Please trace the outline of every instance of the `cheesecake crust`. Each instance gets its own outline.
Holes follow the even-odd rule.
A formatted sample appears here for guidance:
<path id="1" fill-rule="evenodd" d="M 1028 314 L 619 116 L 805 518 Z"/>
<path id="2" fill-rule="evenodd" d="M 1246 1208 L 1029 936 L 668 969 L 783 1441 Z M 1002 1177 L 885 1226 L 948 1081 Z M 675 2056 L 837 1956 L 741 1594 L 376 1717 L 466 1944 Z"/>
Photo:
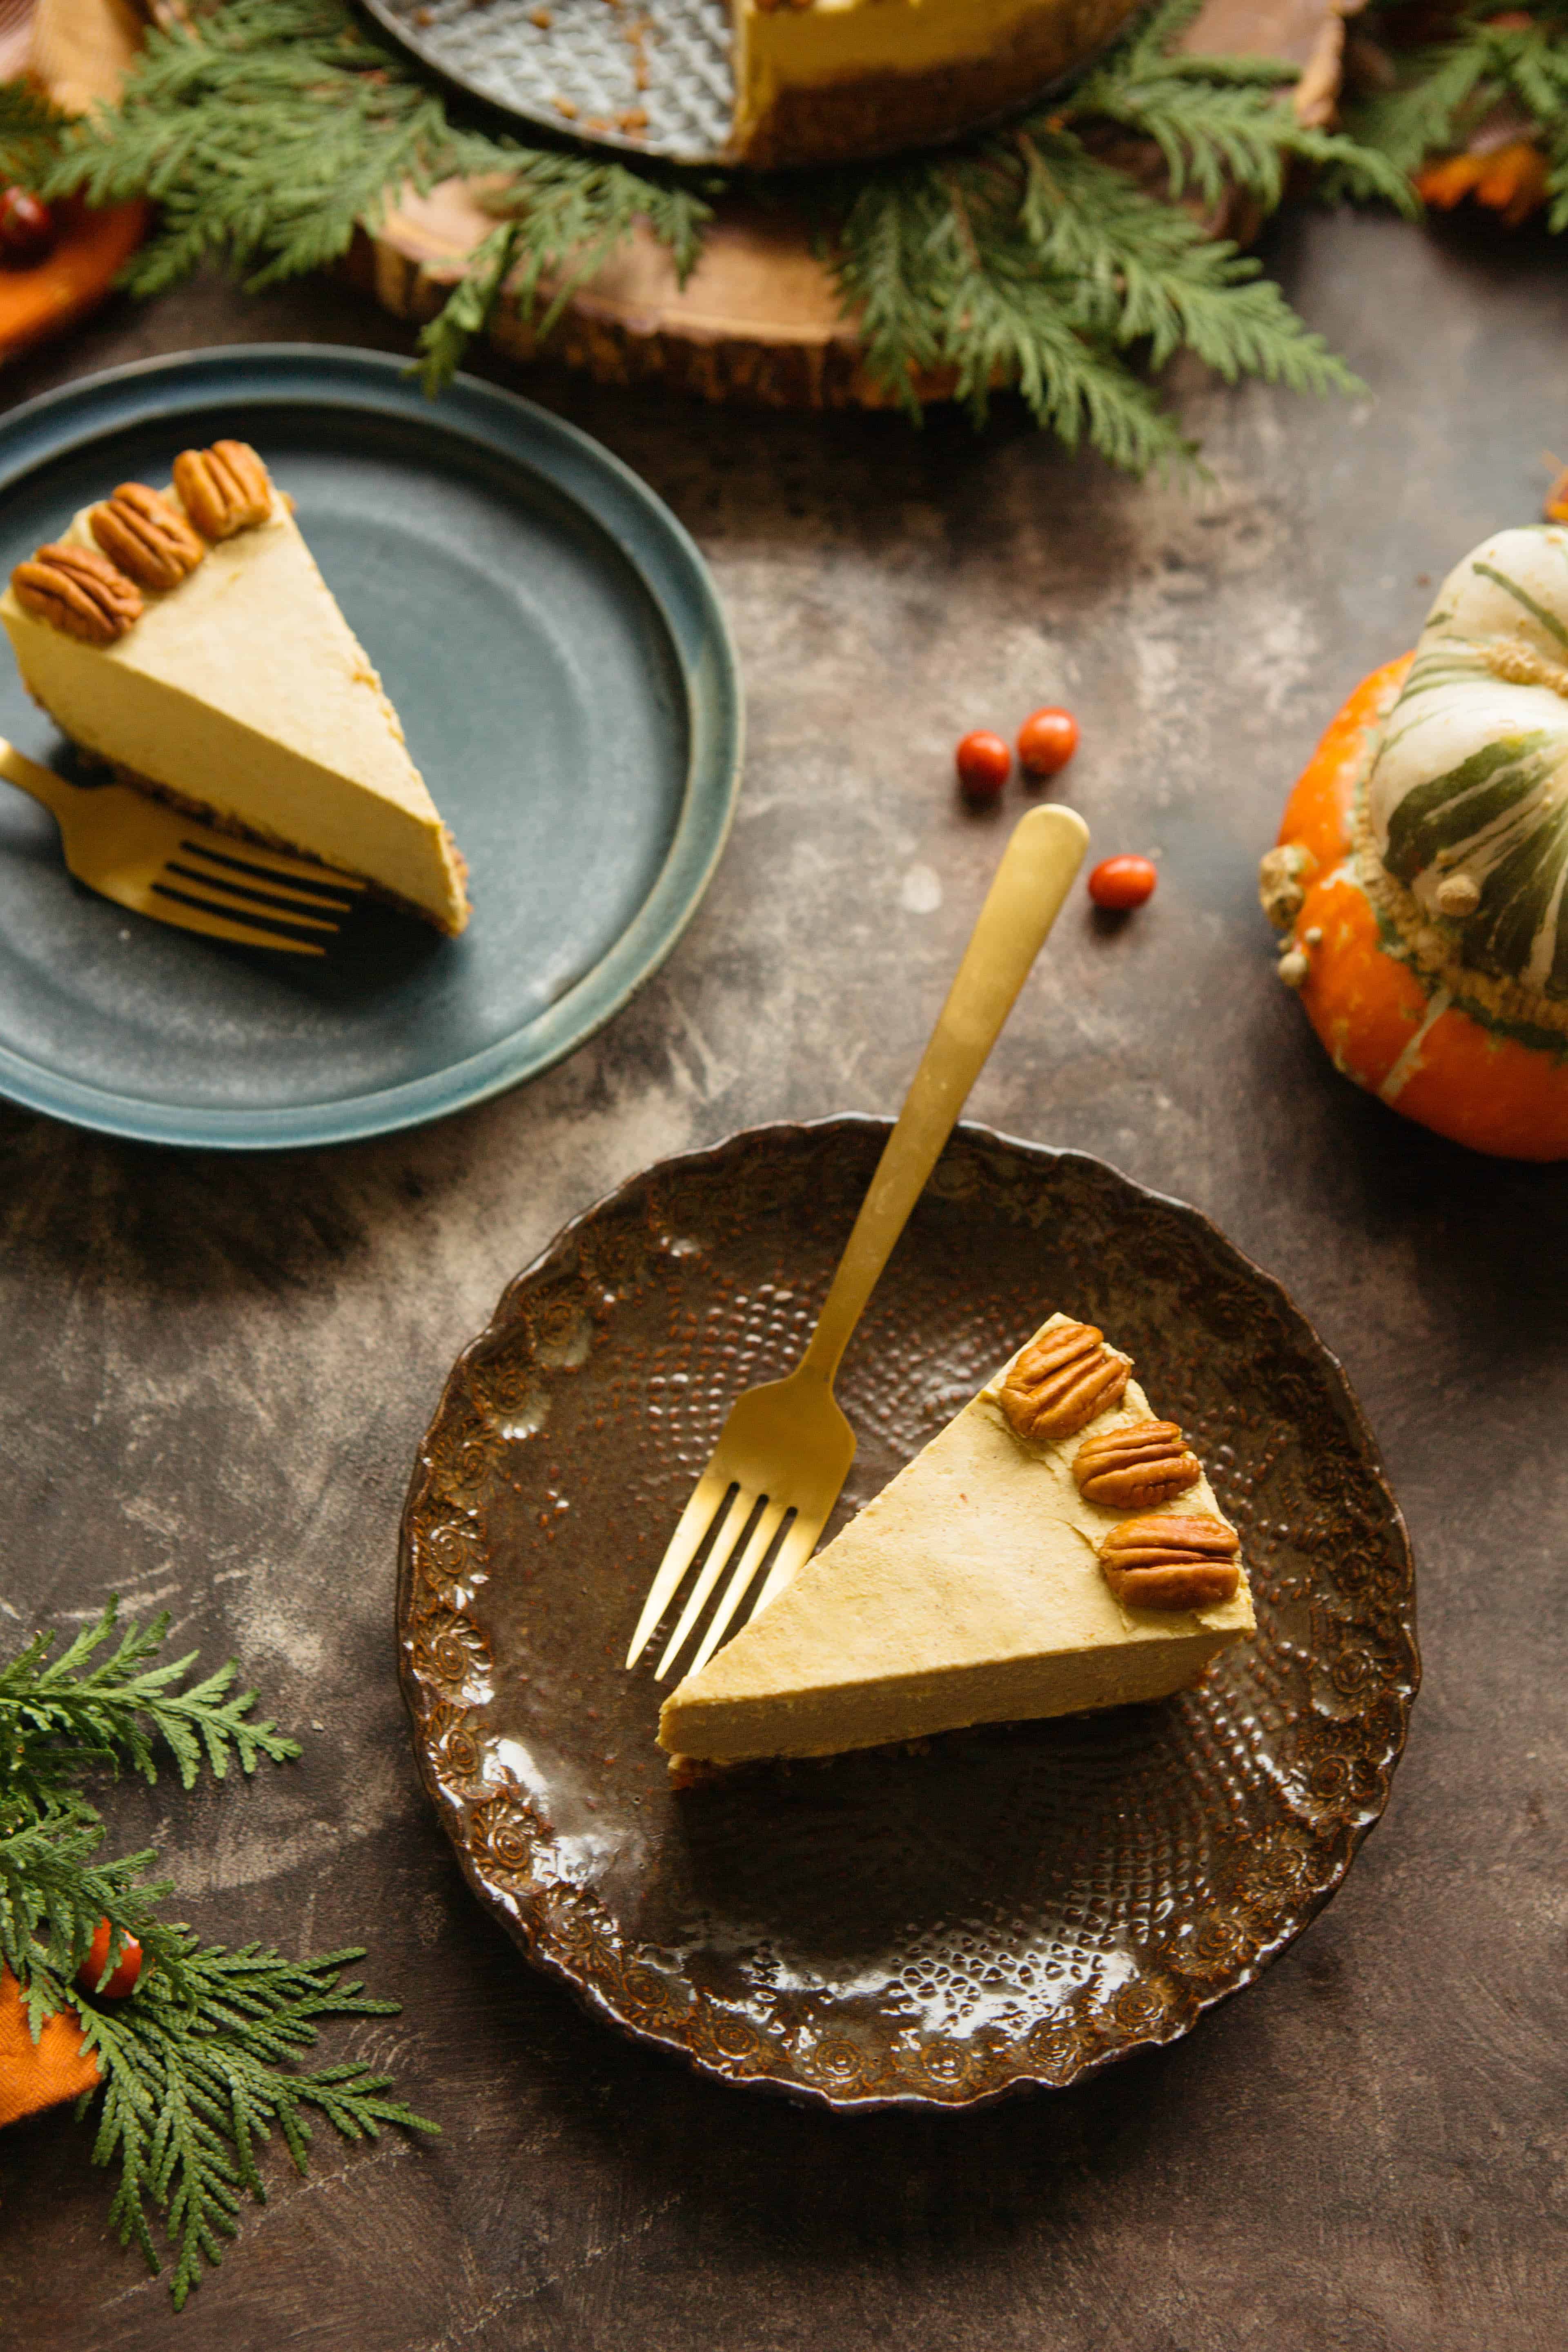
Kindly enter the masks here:
<path id="1" fill-rule="evenodd" d="M 449 937 L 458 937 L 466 927 L 471 910 L 467 898 L 468 865 L 448 828 L 442 824 L 442 839 L 463 889 L 463 919 L 455 925 L 437 921 L 429 908 L 405 898 L 353 869 L 330 866 L 311 852 L 279 835 L 245 825 L 228 814 L 115 762 L 107 762 L 78 743 L 74 747 L 84 762 L 112 776 L 117 782 L 160 801 L 233 840 L 265 849 L 272 849 L 319 866 L 324 877 L 342 876 L 356 881 L 369 896 Z"/>
<path id="2" fill-rule="evenodd" d="M 1027 103 L 1109 40 L 1138 5 L 1136 0 L 1048 0 L 982 56 L 963 57 L 916 71 L 882 68 L 808 84 L 781 76 L 781 85 L 751 113 L 747 91 L 742 89 L 733 159 L 761 168 L 811 166 L 851 161 L 951 140 Z"/>

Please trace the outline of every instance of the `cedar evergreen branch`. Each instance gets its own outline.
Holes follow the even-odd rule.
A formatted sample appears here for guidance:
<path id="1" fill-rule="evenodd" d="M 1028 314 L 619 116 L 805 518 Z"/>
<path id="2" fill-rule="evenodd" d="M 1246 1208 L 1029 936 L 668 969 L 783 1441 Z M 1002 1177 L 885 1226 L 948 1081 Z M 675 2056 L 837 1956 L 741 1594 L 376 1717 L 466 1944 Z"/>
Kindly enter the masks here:
<path id="1" fill-rule="evenodd" d="M 1163 160 L 1169 195 L 1215 206 L 1231 188 L 1268 212 L 1279 204 L 1291 163 L 1335 168 L 1351 189 L 1411 208 L 1407 184 L 1382 156 L 1297 121 L 1287 93 L 1295 69 L 1279 61 L 1181 54 L 1173 46 L 1195 20 L 1203 0 L 1164 0 L 1066 99 L 1004 131 L 948 152 L 855 175 L 835 221 L 837 265 L 847 308 L 858 313 L 872 370 L 912 404 L 911 371 L 951 371 L 957 394 L 981 419 L 995 383 L 1018 388 L 1039 421 L 1074 446 L 1081 437 L 1134 474 L 1190 453 L 1173 421 L 1123 355 L 1139 346 L 1155 370 L 1185 346 L 1229 382 L 1252 373 L 1300 391 L 1359 390 L 1355 377 L 1297 318 L 1258 262 L 1092 151 L 1106 127 L 1152 142 Z"/>
<path id="2" fill-rule="evenodd" d="M 1163 158 L 1172 193 L 1212 206 L 1229 186 L 1267 212 L 1279 204 L 1292 164 L 1332 168 L 1348 188 L 1409 206 L 1405 178 L 1380 152 L 1295 121 L 1287 64 L 1174 53 L 1200 0 L 1163 0 L 1063 101 L 1007 131 L 910 161 L 779 183 L 779 202 L 808 196 L 873 375 L 918 415 L 912 379 L 926 372 L 950 378 L 978 419 L 996 386 L 1013 387 L 1069 446 L 1085 440 L 1135 474 L 1191 453 L 1143 372 L 1187 347 L 1228 380 L 1253 373 L 1302 391 L 1352 390 L 1356 380 L 1295 315 L 1258 263 L 1092 150 L 1106 132 L 1150 141 Z M 0 170 L 53 194 L 79 191 L 97 205 L 147 194 L 161 205 L 160 228 L 125 273 L 131 291 L 156 293 L 204 263 L 219 263 L 256 288 L 331 263 L 346 252 L 357 223 L 377 224 L 405 183 L 423 190 L 456 173 L 486 178 L 497 225 L 420 341 L 425 383 L 437 391 L 503 300 L 547 334 L 572 292 L 645 221 L 686 278 L 724 180 L 518 142 L 461 126 L 414 62 L 338 0 L 226 0 L 194 26 L 153 33 L 118 107 L 51 126 L 19 84 L 0 89 Z"/>
<path id="3" fill-rule="evenodd" d="M 333 263 L 347 252 L 358 224 L 374 228 L 406 184 L 422 193 L 458 173 L 489 179 L 501 229 L 480 247 L 446 310 L 420 337 L 429 390 L 448 380 L 470 335 L 483 327 L 513 262 L 524 265 L 515 298 L 528 310 L 546 279 L 553 292 L 542 328 L 645 217 L 684 276 L 694 263 L 710 208 L 698 189 L 581 154 L 531 149 L 453 123 L 440 92 L 424 82 L 407 55 L 359 19 L 346 0 L 227 0 L 194 26 L 151 31 L 118 105 L 57 126 L 53 161 L 38 172 L 37 104 L 16 84 L 0 86 L 0 170 L 52 196 L 79 193 L 98 207 L 145 195 L 160 205 L 159 230 L 129 265 L 121 280 L 133 295 L 155 295 L 208 262 L 225 268 L 254 290 Z"/>
<path id="4" fill-rule="evenodd" d="M 1465 151 L 1471 135 L 1501 110 L 1513 109 L 1521 119 L 1515 136 L 1525 136 L 1531 125 L 1546 161 L 1547 225 L 1553 233 L 1568 229 L 1568 0 L 1533 0 L 1527 17 L 1493 11 L 1457 13 L 1446 37 L 1396 57 L 1393 87 L 1371 90 L 1349 110 L 1356 140 L 1407 178 L 1438 155 Z M 1367 28 L 1375 37 L 1389 8 L 1373 9 Z"/>
<path id="5" fill-rule="evenodd" d="M 205 1765 L 221 1780 L 232 1757 L 248 1775 L 263 1758 L 280 1763 L 300 1754 L 297 1744 L 252 1715 L 254 1692 L 233 1693 L 233 1662 L 197 1682 L 184 1682 L 196 1654 L 156 1664 L 169 1621 L 120 1629 L 114 1601 L 56 1656 L 53 1634 L 42 1633 L 0 1670 L 0 1958 L 20 1985 L 35 2037 L 49 2015 L 73 2007 L 102 2077 L 78 2113 L 100 2101 L 93 2161 L 120 2168 L 109 2216 L 123 2245 L 134 2241 L 155 2273 L 160 2267 L 152 2219 L 159 2213 L 175 2258 L 171 2290 L 177 2309 L 232 2235 L 244 2195 L 266 2199 L 257 2153 L 275 2126 L 301 2173 L 307 2167 L 311 2107 L 351 2139 L 377 2136 L 384 2125 L 427 2133 L 437 2129 L 388 2095 L 389 2079 L 353 2061 L 309 2069 L 296 2062 L 314 2043 L 319 2019 L 394 2014 L 397 2004 L 370 2000 L 342 1970 L 363 1954 L 356 1947 L 298 1963 L 260 1947 L 211 1948 L 158 1915 L 171 1885 L 146 1879 L 152 1852 L 97 1860 L 106 1826 L 80 1786 L 89 1769 L 126 1767 L 154 1782 L 161 1748 L 169 1751 L 187 1790 Z M 130 1936 L 142 1943 L 144 1966 L 133 1994 L 114 2002 L 86 1994 L 73 1982 L 103 1918 L 111 1926 L 104 1983 Z"/>

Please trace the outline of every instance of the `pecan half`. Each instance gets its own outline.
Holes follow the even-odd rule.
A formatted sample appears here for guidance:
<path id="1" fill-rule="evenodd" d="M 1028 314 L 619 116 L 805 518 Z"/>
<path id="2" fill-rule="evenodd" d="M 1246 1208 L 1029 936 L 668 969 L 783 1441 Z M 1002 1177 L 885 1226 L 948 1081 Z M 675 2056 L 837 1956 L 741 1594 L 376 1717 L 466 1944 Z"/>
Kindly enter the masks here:
<path id="1" fill-rule="evenodd" d="M 139 591 L 103 553 L 83 547 L 47 543 L 11 572 L 11 587 L 24 609 L 65 633 L 93 645 L 108 646 L 125 635 L 144 609 Z"/>
<path id="2" fill-rule="evenodd" d="M 1234 1530 L 1212 1516 L 1154 1514 L 1126 1521 L 1110 1530 L 1098 1549 L 1102 1569 L 1116 1598 L 1129 1606 L 1174 1612 L 1209 1607 L 1231 1599 L 1239 1586 L 1239 1538 Z"/>
<path id="3" fill-rule="evenodd" d="M 110 500 L 93 509 L 88 520 L 95 541 L 120 570 L 146 587 L 163 592 L 177 586 L 205 558 L 206 546 L 174 507 L 160 494 L 143 484 L 132 482 L 120 485 Z"/>
<path id="4" fill-rule="evenodd" d="M 1167 1421 L 1150 1420 L 1122 1426 L 1085 1440 L 1072 1464 L 1074 1478 L 1086 1499 L 1113 1509 L 1143 1509 L 1173 1497 L 1197 1483 L 1202 1475 L 1200 1461 L 1187 1447 L 1180 1426 Z"/>
<path id="5" fill-rule="evenodd" d="M 1097 1415 L 1120 1402 L 1132 1369 L 1131 1360 L 1106 1345 L 1101 1332 L 1096 1328 L 1072 1322 L 1050 1331 L 1023 1352 L 1009 1373 L 999 1396 L 1002 1409 L 1015 1430 L 1030 1440 L 1059 1439 L 1075 1433 Z"/>
<path id="6" fill-rule="evenodd" d="M 184 450 L 175 458 L 173 470 L 174 486 L 193 524 L 209 541 L 217 541 L 267 520 L 271 511 L 271 487 L 265 465 L 249 444 L 224 439 L 205 450 Z"/>

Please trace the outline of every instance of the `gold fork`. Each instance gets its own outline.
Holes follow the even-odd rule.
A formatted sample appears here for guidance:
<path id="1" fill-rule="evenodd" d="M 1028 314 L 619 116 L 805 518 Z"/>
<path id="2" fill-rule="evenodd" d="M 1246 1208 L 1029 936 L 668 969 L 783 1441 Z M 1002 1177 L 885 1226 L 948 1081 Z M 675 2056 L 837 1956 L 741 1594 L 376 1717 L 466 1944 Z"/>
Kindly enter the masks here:
<path id="1" fill-rule="evenodd" d="M 668 1675 L 726 1567 L 740 1554 L 688 1670 L 696 1673 L 718 1646 L 781 1531 L 784 1538 L 752 1612 L 761 1611 L 810 1556 L 853 1462 L 857 1440 L 831 1390 L 847 1341 L 1065 898 L 1089 841 L 1087 827 L 1074 812 L 1053 806 L 1032 811 L 1017 824 L 1007 845 L 944 1007 L 875 1171 L 807 1349 L 791 1376 L 745 1391 L 733 1405 L 710 1462 L 692 1492 L 647 1596 L 626 1663 L 635 1665 L 710 1534 L 707 1556 L 656 1670 L 659 1680 Z"/>
<path id="2" fill-rule="evenodd" d="M 58 820 L 67 870 L 85 886 L 139 914 L 184 929 L 242 945 L 319 957 L 365 887 L 353 877 L 270 849 L 258 849 L 124 785 L 76 786 L 0 740 L 0 775 L 43 804 Z"/>

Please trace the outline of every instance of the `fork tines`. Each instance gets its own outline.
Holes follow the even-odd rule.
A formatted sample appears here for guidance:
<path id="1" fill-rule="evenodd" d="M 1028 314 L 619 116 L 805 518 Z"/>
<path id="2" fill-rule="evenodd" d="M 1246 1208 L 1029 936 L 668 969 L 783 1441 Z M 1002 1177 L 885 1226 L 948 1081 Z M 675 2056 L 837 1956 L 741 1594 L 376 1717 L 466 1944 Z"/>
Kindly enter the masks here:
<path id="1" fill-rule="evenodd" d="M 755 1493 L 710 1468 L 693 1489 L 648 1592 L 627 1654 L 627 1667 L 635 1664 L 654 1634 L 693 1563 L 702 1557 L 701 1565 L 656 1669 L 656 1679 L 666 1679 L 698 1623 L 703 1609 L 727 1567 L 733 1571 L 688 1672 L 697 1672 L 717 1646 L 786 1524 L 795 1515 L 790 1505 Z"/>
<path id="2" fill-rule="evenodd" d="M 687 1672 L 697 1673 L 708 1661 L 751 1589 L 767 1554 L 794 1515 L 791 1506 L 734 1487 L 721 1514 L 714 1517 L 712 1541 L 675 1628 L 656 1668 L 656 1679 L 666 1679 L 695 1628 L 709 1598 L 727 1567 L 733 1570 Z"/>
<path id="3" fill-rule="evenodd" d="M 180 842 L 180 856 L 167 860 L 162 874 L 197 887 L 183 888 L 161 877 L 151 885 L 153 894 L 232 923 L 240 922 L 256 929 L 258 943 L 297 944 L 300 934 L 335 934 L 365 887 L 353 877 L 312 868 L 291 857 L 269 861 L 266 853 L 240 855 L 187 837 Z"/>
<path id="4" fill-rule="evenodd" d="M 822 1531 L 827 1512 L 752 1491 L 710 1469 L 693 1490 L 648 1593 L 626 1660 L 629 1669 L 647 1647 L 694 1561 L 703 1561 L 655 1671 L 656 1680 L 668 1679 L 726 1569 L 731 1571 L 706 1628 L 683 1674 L 698 1674 L 724 1639 L 742 1605 L 751 1599 L 754 1617 L 809 1558 Z M 765 1565 L 767 1577 L 752 1594 Z"/>

